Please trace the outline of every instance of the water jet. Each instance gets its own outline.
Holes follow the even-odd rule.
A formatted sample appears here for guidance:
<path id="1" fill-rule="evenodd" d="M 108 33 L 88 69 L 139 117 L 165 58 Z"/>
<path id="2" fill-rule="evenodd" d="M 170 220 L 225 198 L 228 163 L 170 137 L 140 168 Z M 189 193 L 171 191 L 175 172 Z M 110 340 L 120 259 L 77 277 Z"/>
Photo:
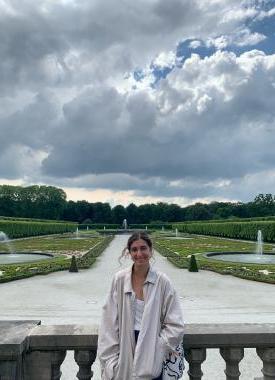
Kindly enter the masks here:
<path id="1" fill-rule="evenodd" d="M 204 257 L 209 258 L 215 260 L 227 262 L 259 264 L 275 264 L 275 255 L 271 253 L 264 253 L 263 248 L 263 238 L 262 231 L 258 229 L 257 234 L 256 248 L 256 252 L 252 253 L 236 252 L 211 252 L 204 254 Z"/>
<path id="2" fill-rule="evenodd" d="M 7 235 L 2 231 L 0 231 L 0 242 L 7 244 L 8 250 L 10 252 L 0 252 L 0 265 L 11 264 L 15 264 L 39 261 L 47 259 L 53 258 L 53 255 L 48 253 L 40 252 L 15 252 L 15 251 L 11 242 L 11 241 Z"/>

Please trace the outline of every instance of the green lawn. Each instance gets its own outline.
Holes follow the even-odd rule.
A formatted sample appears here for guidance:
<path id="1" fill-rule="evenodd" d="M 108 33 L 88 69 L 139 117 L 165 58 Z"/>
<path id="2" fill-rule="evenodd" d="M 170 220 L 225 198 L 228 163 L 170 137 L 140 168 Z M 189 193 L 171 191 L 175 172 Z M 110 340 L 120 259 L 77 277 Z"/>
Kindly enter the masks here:
<path id="1" fill-rule="evenodd" d="M 79 239 L 74 239 L 75 235 L 73 234 L 67 234 L 65 235 L 56 235 L 33 238 L 19 239 L 12 240 L 11 244 L 13 248 L 16 252 L 29 251 L 27 252 L 38 251 L 48 251 L 58 253 L 66 253 L 66 251 L 85 251 L 91 248 L 95 244 L 101 240 L 102 238 L 96 235 L 87 236 L 87 237 Z M 8 247 L 6 243 L 0 242 L 0 252 L 8 252 Z"/>
<path id="2" fill-rule="evenodd" d="M 113 238 L 112 236 L 105 237 L 97 235 L 95 232 L 90 234 L 85 234 L 85 238 L 75 239 L 75 234 L 67 234 L 46 236 L 37 238 L 31 238 L 12 240 L 11 242 L 13 251 L 18 253 L 23 252 L 48 252 L 53 254 L 54 258 L 36 262 L 17 264 L 19 263 L 12 264 L 0 265 L 0 282 L 5 282 L 13 280 L 32 276 L 38 274 L 47 274 L 55 271 L 68 269 L 70 266 L 71 258 L 74 254 L 77 258 L 77 263 L 79 268 L 88 268 L 93 264 L 97 256 L 101 254 Z M 9 251 L 6 243 L 0 242 L 0 254 Z"/>
<path id="3" fill-rule="evenodd" d="M 172 262 L 179 267 L 187 269 L 191 254 L 195 254 L 198 265 L 200 269 L 205 269 L 215 271 L 224 274 L 229 274 L 243 278 L 271 283 L 275 283 L 275 265 L 265 265 L 241 263 L 235 263 L 219 261 L 204 257 L 204 253 L 211 252 L 233 252 L 254 253 L 256 249 L 256 242 L 247 242 L 206 236 L 181 234 L 180 237 L 183 237 L 187 239 L 173 239 L 172 235 L 165 236 L 165 234 L 154 234 L 154 238 L 155 248 L 163 255 L 167 257 Z M 264 244 L 264 252 L 275 253 L 274 251 L 275 245 L 269 244 Z"/>

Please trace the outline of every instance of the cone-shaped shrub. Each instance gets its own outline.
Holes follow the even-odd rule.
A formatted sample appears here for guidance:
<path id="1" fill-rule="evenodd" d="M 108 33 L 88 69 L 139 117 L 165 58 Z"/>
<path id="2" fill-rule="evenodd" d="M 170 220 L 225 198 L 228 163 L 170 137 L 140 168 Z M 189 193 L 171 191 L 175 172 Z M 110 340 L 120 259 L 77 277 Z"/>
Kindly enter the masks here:
<path id="1" fill-rule="evenodd" d="M 189 269 L 188 267 L 189 272 L 198 272 L 198 268 L 196 260 L 195 255 L 192 254 L 189 262 Z"/>
<path id="2" fill-rule="evenodd" d="M 77 261 L 76 263 L 76 258 L 73 254 L 71 261 L 71 264 L 69 270 L 69 272 L 78 272 Z"/>

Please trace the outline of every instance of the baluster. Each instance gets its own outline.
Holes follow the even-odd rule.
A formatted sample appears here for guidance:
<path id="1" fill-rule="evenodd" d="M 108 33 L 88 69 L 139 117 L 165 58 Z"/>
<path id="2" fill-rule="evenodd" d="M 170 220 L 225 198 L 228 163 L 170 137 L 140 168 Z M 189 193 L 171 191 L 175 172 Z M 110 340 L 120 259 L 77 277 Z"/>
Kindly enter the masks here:
<path id="1" fill-rule="evenodd" d="M 52 371 L 51 376 L 51 380 L 60 380 L 62 373 L 60 369 L 61 365 L 62 364 L 64 360 L 66 355 L 66 351 L 55 351 L 51 352 L 51 369 Z"/>
<path id="2" fill-rule="evenodd" d="M 80 380 L 90 380 L 93 376 L 93 372 L 91 369 L 91 367 L 96 357 L 96 349 L 94 350 L 88 350 L 90 351 L 84 350 L 75 350 L 74 358 L 79 367 L 79 370 L 77 374 L 77 378 Z"/>
<path id="3" fill-rule="evenodd" d="M 222 356 L 226 363 L 226 368 L 224 372 L 225 372 L 226 376 L 226 380 L 239 380 L 240 373 L 239 368 L 239 362 L 243 359 L 244 355 L 244 349 L 242 348 L 221 348 L 220 351 L 221 356 Z"/>
<path id="4" fill-rule="evenodd" d="M 206 349 L 202 348 L 193 348 L 185 350 L 185 358 L 189 364 L 189 369 L 188 371 L 189 379 L 194 380 L 201 380 L 203 373 L 201 370 L 201 366 L 202 362 L 206 359 Z"/>
<path id="5" fill-rule="evenodd" d="M 263 361 L 263 365 L 262 372 L 264 376 L 263 380 L 274 380 L 275 378 L 275 348 L 257 348 L 256 350 L 258 355 L 261 359 Z"/>
<path id="6" fill-rule="evenodd" d="M 25 378 L 29 380 L 60 380 L 61 374 L 60 368 L 63 361 L 66 355 L 66 351 L 61 350 L 59 351 L 32 351 L 26 355 L 24 373 L 25 371 Z"/>

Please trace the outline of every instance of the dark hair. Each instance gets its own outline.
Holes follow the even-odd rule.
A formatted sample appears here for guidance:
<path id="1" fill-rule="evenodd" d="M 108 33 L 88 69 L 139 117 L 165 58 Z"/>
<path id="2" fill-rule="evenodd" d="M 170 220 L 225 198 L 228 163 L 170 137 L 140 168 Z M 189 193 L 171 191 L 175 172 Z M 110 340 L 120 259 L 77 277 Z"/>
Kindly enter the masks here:
<path id="1" fill-rule="evenodd" d="M 134 232 L 129 238 L 127 242 L 127 246 L 123 249 L 121 256 L 119 257 L 119 261 L 121 265 L 121 260 L 122 258 L 126 258 L 130 251 L 132 244 L 136 241 L 141 239 L 145 241 L 151 250 L 152 250 L 153 246 L 152 241 L 147 233 L 148 232 L 143 231 L 139 232 Z"/>
<path id="2" fill-rule="evenodd" d="M 142 231 L 143 232 L 136 232 L 132 234 L 129 238 L 127 242 L 127 248 L 129 252 L 132 244 L 136 241 L 141 239 L 145 241 L 151 250 L 152 248 L 152 242 L 149 236 L 146 232 Z"/>

